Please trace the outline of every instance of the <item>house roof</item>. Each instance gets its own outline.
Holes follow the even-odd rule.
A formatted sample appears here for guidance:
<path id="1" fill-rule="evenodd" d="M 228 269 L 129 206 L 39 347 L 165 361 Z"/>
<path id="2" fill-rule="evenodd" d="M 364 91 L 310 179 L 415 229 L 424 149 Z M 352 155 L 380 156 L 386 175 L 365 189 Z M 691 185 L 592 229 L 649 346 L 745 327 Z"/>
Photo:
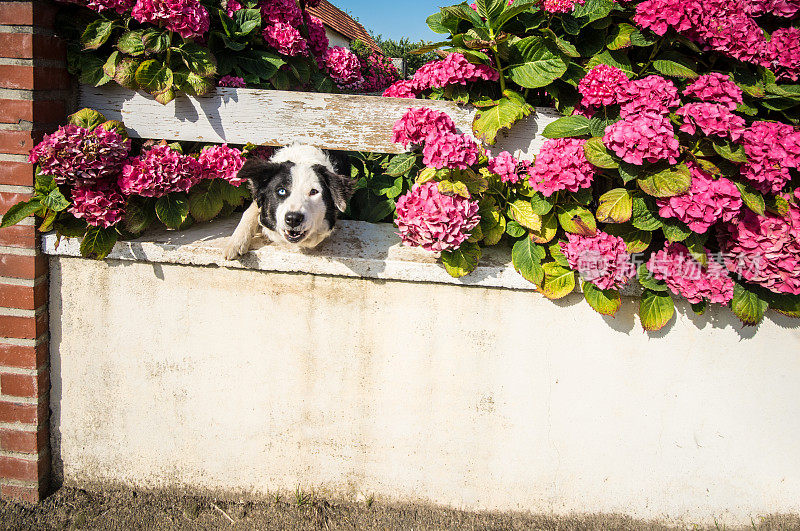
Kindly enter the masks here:
<path id="1" fill-rule="evenodd" d="M 357 39 L 363 42 L 371 49 L 378 52 L 383 53 L 380 48 L 361 24 L 356 21 L 344 12 L 326 0 L 320 0 L 318 7 L 307 7 L 308 12 L 322 21 L 324 25 L 332 29 L 353 40 Z"/>

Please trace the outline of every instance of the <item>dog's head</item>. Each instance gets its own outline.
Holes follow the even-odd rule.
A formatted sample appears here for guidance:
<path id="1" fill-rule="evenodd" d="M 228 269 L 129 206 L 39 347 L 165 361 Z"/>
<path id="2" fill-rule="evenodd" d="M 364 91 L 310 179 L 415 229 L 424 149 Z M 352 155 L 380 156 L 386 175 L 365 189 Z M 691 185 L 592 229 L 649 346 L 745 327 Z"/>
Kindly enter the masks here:
<path id="1" fill-rule="evenodd" d="M 305 247 L 313 247 L 320 243 L 333 229 L 336 219 L 336 210 L 345 211 L 347 201 L 353 192 L 353 181 L 341 173 L 345 168 L 335 167 L 330 158 L 323 150 L 310 146 L 296 144 L 280 149 L 268 160 L 250 158 L 239 172 L 239 177 L 249 181 L 253 197 L 260 210 L 259 220 L 267 236 L 274 241 L 282 241 Z"/>

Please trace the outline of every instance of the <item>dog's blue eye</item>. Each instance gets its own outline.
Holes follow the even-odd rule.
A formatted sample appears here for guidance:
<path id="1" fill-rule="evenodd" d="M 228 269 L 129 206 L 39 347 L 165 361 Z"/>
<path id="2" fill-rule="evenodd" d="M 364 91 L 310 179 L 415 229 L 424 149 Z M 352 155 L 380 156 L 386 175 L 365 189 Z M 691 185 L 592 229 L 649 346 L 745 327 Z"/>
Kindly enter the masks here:
<path id="1" fill-rule="evenodd" d="M 313 196 L 319 193 L 319 191 L 315 189 L 311 189 L 309 193 L 310 196 Z"/>
<path id="2" fill-rule="evenodd" d="M 283 197 L 287 195 L 287 192 L 285 188 L 278 188 L 276 192 L 278 196 Z"/>

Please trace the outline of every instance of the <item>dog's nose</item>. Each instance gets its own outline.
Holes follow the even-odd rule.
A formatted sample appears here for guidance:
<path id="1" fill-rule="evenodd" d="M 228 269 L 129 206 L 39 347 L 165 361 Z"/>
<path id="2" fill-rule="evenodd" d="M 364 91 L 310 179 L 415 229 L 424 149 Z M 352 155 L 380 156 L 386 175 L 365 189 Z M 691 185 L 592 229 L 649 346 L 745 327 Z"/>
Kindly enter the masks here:
<path id="1" fill-rule="evenodd" d="M 302 223 L 304 219 L 304 214 L 297 212 L 288 212 L 285 216 L 285 220 L 286 224 L 290 227 L 297 227 Z"/>

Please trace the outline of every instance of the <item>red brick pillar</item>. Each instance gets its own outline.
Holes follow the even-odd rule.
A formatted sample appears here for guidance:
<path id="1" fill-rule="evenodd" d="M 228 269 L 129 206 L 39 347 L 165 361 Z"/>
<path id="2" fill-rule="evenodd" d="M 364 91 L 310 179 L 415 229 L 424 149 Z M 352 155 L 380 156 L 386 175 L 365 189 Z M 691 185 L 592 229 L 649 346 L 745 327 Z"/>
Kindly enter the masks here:
<path id="1" fill-rule="evenodd" d="M 0 230 L 0 493 L 2 497 L 36 503 L 48 493 L 51 463 L 48 433 L 49 362 L 47 308 L 47 261 L 40 251 L 32 217 L 18 225 Z M 70 99 L 69 78 L 65 69 L 65 45 L 53 33 L 55 5 L 49 2 L 17 1 L 0 1 L 0 214 L 11 205 L 31 195 L 33 182 L 33 168 L 27 161 L 27 152 L 44 134 L 52 131 L 64 120 Z"/>

